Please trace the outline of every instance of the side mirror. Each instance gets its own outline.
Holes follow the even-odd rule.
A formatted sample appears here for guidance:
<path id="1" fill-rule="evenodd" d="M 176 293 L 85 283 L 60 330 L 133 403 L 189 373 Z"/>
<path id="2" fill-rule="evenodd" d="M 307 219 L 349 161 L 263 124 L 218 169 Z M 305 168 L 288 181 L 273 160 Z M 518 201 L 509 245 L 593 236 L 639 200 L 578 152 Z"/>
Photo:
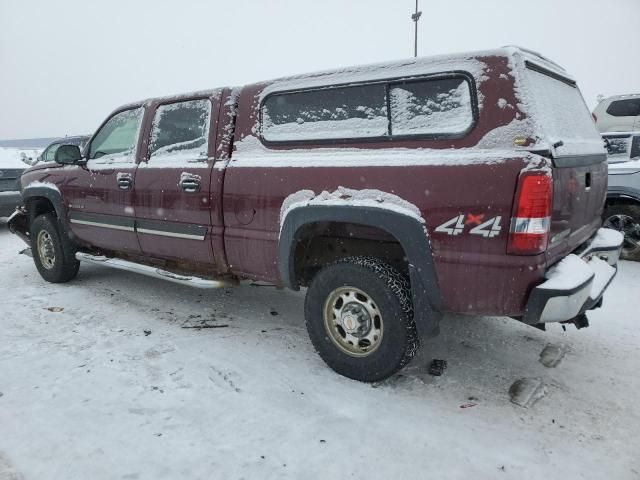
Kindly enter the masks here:
<path id="1" fill-rule="evenodd" d="M 54 158 L 55 162 L 61 164 L 75 164 L 79 162 L 82 158 L 81 152 L 79 147 L 75 145 L 62 145 L 56 150 Z"/>

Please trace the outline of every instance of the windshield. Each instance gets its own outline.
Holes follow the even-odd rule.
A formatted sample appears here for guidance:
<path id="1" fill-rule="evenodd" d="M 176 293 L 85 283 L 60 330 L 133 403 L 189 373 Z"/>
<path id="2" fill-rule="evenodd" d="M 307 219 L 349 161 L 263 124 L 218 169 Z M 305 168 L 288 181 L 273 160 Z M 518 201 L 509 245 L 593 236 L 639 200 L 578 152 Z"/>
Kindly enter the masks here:
<path id="1" fill-rule="evenodd" d="M 604 153 L 604 146 L 601 136 L 597 130 L 579 89 L 569 80 L 565 80 L 558 76 L 548 74 L 530 67 L 526 70 L 535 105 L 537 122 L 542 130 L 543 139 L 551 145 L 557 145 L 556 151 L 558 155 L 576 155 L 583 154 Z"/>

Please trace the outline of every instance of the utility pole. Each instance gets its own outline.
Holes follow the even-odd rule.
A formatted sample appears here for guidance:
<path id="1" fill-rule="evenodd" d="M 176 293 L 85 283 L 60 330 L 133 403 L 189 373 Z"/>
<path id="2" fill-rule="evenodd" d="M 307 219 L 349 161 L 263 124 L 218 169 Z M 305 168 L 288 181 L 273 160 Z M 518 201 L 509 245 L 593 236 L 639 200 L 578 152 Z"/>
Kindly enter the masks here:
<path id="1" fill-rule="evenodd" d="M 422 14 L 422 12 L 418 10 L 418 0 L 416 0 L 416 2 L 415 13 L 411 15 L 411 18 L 415 25 L 414 40 L 414 57 L 417 57 L 418 39 L 418 22 Z"/>

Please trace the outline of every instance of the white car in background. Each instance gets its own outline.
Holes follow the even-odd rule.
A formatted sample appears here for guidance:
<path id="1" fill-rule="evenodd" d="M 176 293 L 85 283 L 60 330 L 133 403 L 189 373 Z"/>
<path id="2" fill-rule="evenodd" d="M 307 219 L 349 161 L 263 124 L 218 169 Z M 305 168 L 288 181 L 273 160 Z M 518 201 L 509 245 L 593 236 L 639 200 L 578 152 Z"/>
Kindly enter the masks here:
<path id="1" fill-rule="evenodd" d="M 603 217 L 603 226 L 620 231 L 625 236 L 621 255 L 622 259 L 640 261 L 640 131 L 637 132 L 611 132 L 602 134 L 608 153 L 608 187 L 606 205 Z"/>
<path id="2" fill-rule="evenodd" d="M 634 94 L 630 95 L 621 95 L 609 97 L 602 100 L 595 109 L 592 114 L 597 126 L 598 130 L 603 133 L 608 132 L 627 132 L 636 130 L 640 130 L 640 94 Z"/>

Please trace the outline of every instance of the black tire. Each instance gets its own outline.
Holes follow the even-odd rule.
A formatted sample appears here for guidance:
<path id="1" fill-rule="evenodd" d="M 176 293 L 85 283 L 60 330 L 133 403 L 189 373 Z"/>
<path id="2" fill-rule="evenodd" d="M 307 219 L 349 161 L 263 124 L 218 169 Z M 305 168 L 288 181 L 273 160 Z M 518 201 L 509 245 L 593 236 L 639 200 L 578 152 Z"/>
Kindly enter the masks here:
<path id="1" fill-rule="evenodd" d="M 640 261 L 640 205 L 632 204 L 614 204 L 606 207 L 603 217 L 603 226 L 609 228 L 617 230 L 624 234 L 625 238 L 621 255 L 621 259 L 636 261 Z"/>
<path id="2" fill-rule="evenodd" d="M 69 238 L 63 233 L 56 216 L 52 214 L 44 214 L 37 217 L 31 222 L 30 231 L 31 249 L 35 265 L 43 279 L 52 283 L 62 283 L 67 282 L 75 278 L 78 272 L 80 263 L 75 257 L 75 249 Z M 39 237 L 47 246 L 42 249 L 42 241 L 39 247 Z"/>
<path id="3" fill-rule="evenodd" d="M 413 317 L 413 308 L 409 283 L 405 277 L 392 267 L 376 258 L 370 257 L 349 257 L 323 268 L 313 279 L 308 289 L 305 300 L 305 314 L 307 330 L 314 347 L 326 364 L 338 373 L 347 377 L 364 382 L 375 382 L 388 378 L 407 364 L 418 351 L 419 342 Z M 346 287 L 355 288 L 370 298 L 368 302 L 372 305 L 374 318 L 376 310 L 381 314 L 376 321 L 381 326 L 380 337 L 373 350 L 360 356 L 348 353 L 340 345 L 340 338 L 336 339 L 336 330 L 341 335 L 345 332 L 345 339 L 354 337 L 347 337 L 344 328 L 339 325 L 333 326 L 334 334 L 329 331 L 332 327 L 325 323 L 325 311 L 337 292 Z M 359 345 L 349 344 L 346 348 L 363 348 Z M 342 303 L 342 311 L 351 303 Z M 332 313 L 331 318 L 338 318 Z"/>

